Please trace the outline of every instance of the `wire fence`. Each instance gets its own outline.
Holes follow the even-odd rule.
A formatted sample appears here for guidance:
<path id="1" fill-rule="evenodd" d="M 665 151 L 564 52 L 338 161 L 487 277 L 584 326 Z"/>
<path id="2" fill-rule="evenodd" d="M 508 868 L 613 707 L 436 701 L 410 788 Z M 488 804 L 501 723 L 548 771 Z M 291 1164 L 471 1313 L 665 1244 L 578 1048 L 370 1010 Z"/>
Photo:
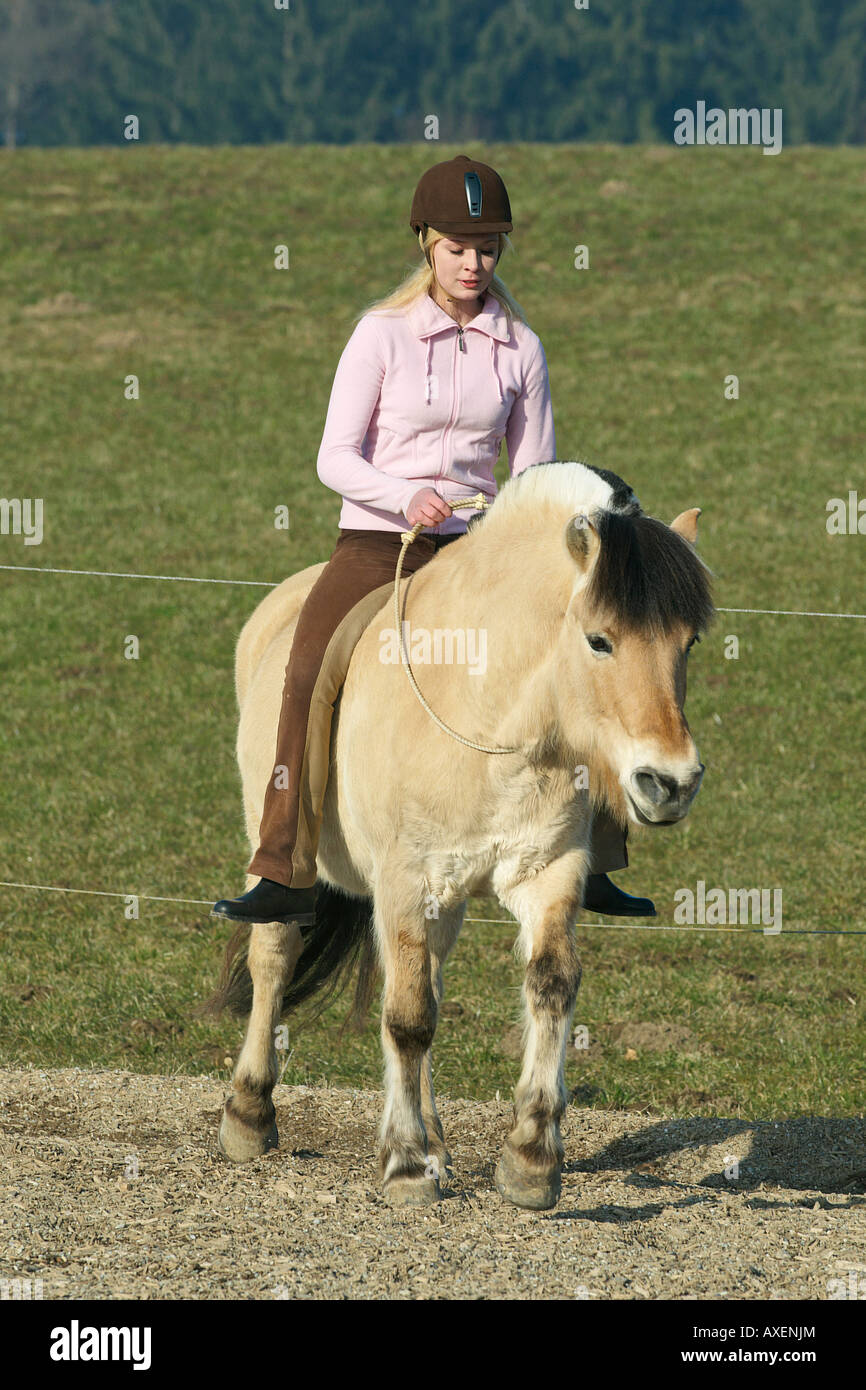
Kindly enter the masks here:
<path id="1" fill-rule="evenodd" d="M 798 934 L 866 935 L 866 929 L 804 929 L 732 926 L 721 924 L 680 924 L 670 925 L 639 922 L 618 924 L 592 921 L 576 923 L 575 927 L 618 930 L 669 931 L 677 932 L 700 931 L 771 935 Z M 212 907 L 215 899 L 198 900 L 128 892 L 83 889 L 9 881 L 0 881 L 0 888 L 13 888 L 39 891 L 120 898 L 126 901 L 133 899 L 138 900 Z M 520 928 L 520 923 L 516 918 L 503 919 L 466 917 L 463 922 L 472 923 L 504 924 Z"/>
<path id="2" fill-rule="evenodd" d="M 282 581 L 257 581 L 241 579 L 149 574 L 130 572 L 120 572 L 14 565 L 0 565 L 0 569 L 26 572 L 79 575 L 172 582 L 182 582 L 276 588 Z M 756 608 L 722 607 L 716 606 L 716 612 L 764 615 L 840 619 L 866 619 L 866 613 L 846 613 L 806 610 L 779 610 Z"/>
<path id="3" fill-rule="evenodd" d="M 685 924 L 669 925 L 640 922 L 618 924 L 592 921 L 575 924 L 580 928 L 624 930 L 686 932 L 701 931 L 770 935 L 866 935 L 866 929 L 816 929 L 772 928 L 705 924 L 697 925 Z M 2 564 L 0 570 L 173 582 L 181 582 L 275 588 L 281 581 L 257 581 L 241 579 L 151 574 Z M 99 896 L 211 907 L 214 900 L 199 900 L 135 893 L 72 888 L 0 880 L 0 887 L 83 895 Z M 847 613 L 801 610 L 722 607 L 716 606 L 717 612 L 760 615 L 839 619 L 866 619 L 866 613 Z M 519 925 L 516 919 L 465 918 L 465 922 Z"/>

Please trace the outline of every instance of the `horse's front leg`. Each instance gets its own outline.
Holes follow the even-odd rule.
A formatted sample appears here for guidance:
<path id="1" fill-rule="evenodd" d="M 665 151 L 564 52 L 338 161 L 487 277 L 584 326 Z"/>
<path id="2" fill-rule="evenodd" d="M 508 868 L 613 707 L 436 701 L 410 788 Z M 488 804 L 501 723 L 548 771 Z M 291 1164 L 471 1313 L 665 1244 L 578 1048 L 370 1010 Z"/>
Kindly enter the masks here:
<path id="1" fill-rule="evenodd" d="M 582 850 L 563 857 L 536 878 L 509 893 L 507 905 L 521 921 L 520 948 L 526 967 L 523 991 L 526 1037 L 523 1069 L 515 1091 L 514 1120 L 496 1171 L 496 1188 L 505 1199 L 524 1208 L 549 1209 L 557 1203 L 561 1189 L 561 1167 L 564 1155 L 559 1123 L 568 1101 L 564 1077 L 564 1054 L 581 975 L 573 927 L 582 901 L 585 864 Z"/>
<path id="2" fill-rule="evenodd" d="M 272 1092 L 278 1079 L 280 1066 L 276 1045 L 276 1026 L 279 1021 L 283 996 L 303 948 L 303 940 L 299 926 L 276 923 L 252 926 L 247 962 L 253 985 L 253 1002 L 244 1043 L 233 1075 L 233 1094 L 226 1102 L 220 1126 L 218 1141 L 221 1152 L 233 1162 L 243 1162 L 261 1155 L 277 1145 L 278 1138 Z"/>
<path id="3" fill-rule="evenodd" d="M 379 1164 L 386 1200 L 395 1205 L 428 1205 L 441 1197 L 435 1165 L 428 1164 L 428 1139 L 421 1108 L 421 1064 L 432 1045 L 437 1016 L 437 1003 L 432 984 L 430 952 L 427 939 L 427 924 L 422 905 L 398 906 L 401 897 L 383 888 L 375 894 L 377 927 L 384 968 L 385 980 L 381 1033 L 385 1065 L 385 1101 L 380 1140 Z"/>

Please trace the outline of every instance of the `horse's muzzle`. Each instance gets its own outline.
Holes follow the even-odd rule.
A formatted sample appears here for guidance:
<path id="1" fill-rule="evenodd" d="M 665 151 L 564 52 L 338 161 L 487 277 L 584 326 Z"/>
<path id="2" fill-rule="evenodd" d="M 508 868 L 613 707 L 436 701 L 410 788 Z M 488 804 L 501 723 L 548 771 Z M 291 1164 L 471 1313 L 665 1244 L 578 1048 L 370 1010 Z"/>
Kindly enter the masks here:
<path id="1" fill-rule="evenodd" d="M 645 824 L 655 825 L 676 823 L 686 815 L 699 789 L 705 768 L 703 764 L 699 764 L 698 768 L 688 780 L 682 781 L 650 767 L 637 768 L 631 775 L 628 789 L 630 798 L 638 820 Z"/>

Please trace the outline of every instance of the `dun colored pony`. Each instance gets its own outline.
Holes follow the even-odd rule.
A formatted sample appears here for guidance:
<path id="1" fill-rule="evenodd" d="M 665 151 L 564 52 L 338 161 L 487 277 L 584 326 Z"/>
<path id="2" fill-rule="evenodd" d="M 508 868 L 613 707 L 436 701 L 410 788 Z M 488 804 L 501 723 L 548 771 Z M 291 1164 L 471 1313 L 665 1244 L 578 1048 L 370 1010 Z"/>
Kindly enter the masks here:
<path id="1" fill-rule="evenodd" d="M 668 526 L 644 513 L 629 486 L 614 474 L 569 461 L 537 464 L 510 481 L 469 532 L 401 585 L 401 616 L 411 631 L 484 634 L 486 662 L 424 664 L 407 643 L 419 685 L 433 712 L 473 742 L 518 750 L 494 755 L 460 744 L 441 730 L 419 703 L 399 662 L 384 657 L 394 636 L 392 606 L 386 599 L 354 650 L 332 727 L 331 761 L 319 849 L 319 900 L 314 928 L 270 924 L 239 929 L 229 946 L 220 988 L 210 1004 L 250 1018 L 220 1128 L 220 1148 L 234 1162 L 261 1155 L 278 1142 L 272 1091 L 279 1073 L 275 1026 L 306 1000 L 326 996 L 360 960 L 357 1003 L 368 996 L 377 963 L 384 973 L 381 1037 L 385 1060 L 385 1102 L 380 1138 L 380 1173 L 386 1198 L 394 1204 L 427 1204 L 440 1198 L 439 1177 L 451 1163 L 433 1094 L 431 1050 L 443 991 L 441 970 L 458 937 L 469 896 L 492 894 L 519 922 L 518 951 L 524 965 L 525 1054 L 495 1184 L 503 1197 L 519 1206 L 547 1209 L 558 1201 L 563 1148 L 558 1124 L 565 1107 L 564 1054 L 581 974 L 573 927 L 581 909 L 593 809 L 604 803 L 622 824 L 668 825 L 686 816 L 704 772 L 684 714 L 687 652 L 714 615 L 705 568 L 693 548 L 699 508 L 684 512 Z M 261 602 L 243 629 L 237 648 L 238 750 L 249 844 L 256 848 L 264 788 L 271 773 L 285 667 L 299 610 L 322 565 L 287 579 Z"/>

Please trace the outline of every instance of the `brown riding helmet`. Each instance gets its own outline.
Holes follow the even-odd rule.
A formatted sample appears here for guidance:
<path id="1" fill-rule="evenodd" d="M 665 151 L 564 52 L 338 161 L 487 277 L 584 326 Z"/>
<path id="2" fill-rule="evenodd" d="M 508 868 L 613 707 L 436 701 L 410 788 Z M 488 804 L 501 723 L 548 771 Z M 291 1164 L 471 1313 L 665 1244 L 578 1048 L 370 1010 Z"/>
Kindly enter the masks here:
<path id="1" fill-rule="evenodd" d="M 492 167 L 463 155 L 434 165 L 423 174 L 416 187 L 410 213 L 410 225 L 415 233 L 425 233 L 429 225 L 444 233 L 507 232 L 512 230 L 511 209 L 504 181 Z"/>

